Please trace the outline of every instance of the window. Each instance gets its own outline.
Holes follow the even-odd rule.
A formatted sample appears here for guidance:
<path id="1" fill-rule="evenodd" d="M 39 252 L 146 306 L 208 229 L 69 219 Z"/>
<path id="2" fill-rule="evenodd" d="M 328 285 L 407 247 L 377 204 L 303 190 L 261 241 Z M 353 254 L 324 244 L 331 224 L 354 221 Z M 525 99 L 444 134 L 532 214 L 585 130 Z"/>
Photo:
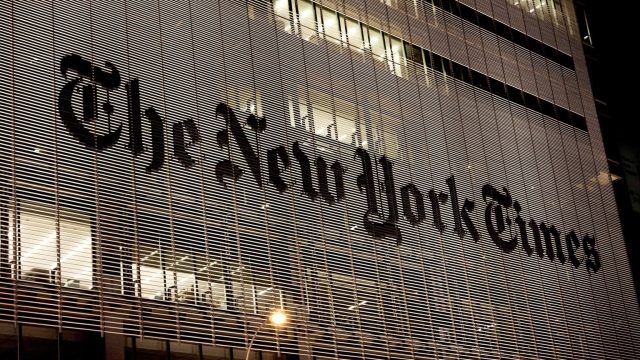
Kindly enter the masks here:
<path id="1" fill-rule="evenodd" d="M 398 8 L 398 0 L 379 0 L 386 5 L 394 8 Z"/>
<path id="2" fill-rule="evenodd" d="M 349 44 L 353 50 L 362 51 L 364 46 L 361 28 L 359 22 L 344 16 L 345 30 L 346 28 L 345 35 L 345 43 Z"/>
<path id="3" fill-rule="evenodd" d="M 134 278 L 140 279 L 135 283 L 140 285 L 136 287 L 135 294 L 144 298 L 161 300 L 165 298 L 165 291 L 167 278 L 167 274 L 163 267 L 163 252 L 159 245 L 156 247 L 150 247 L 140 244 L 140 253 L 145 254 L 140 260 L 139 266 L 135 263 L 132 264 L 132 271 Z"/>
<path id="4" fill-rule="evenodd" d="M 199 294 L 199 302 L 203 304 L 208 304 L 215 309 L 227 309 L 227 300 L 224 281 L 222 264 L 217 259 L 209 263 L 199 267 L 196 276 L 197 293 Z"/>
<path id="5" fill-rule="evenodd" d="M 324 149 L 332 147 L 330 143 L 322 142 L 322 139 L 336 140 L 342 143 L 369 149 L 369 143 L 366 136 L 371 136 L 376 153 L 392 158 L 398 158 L 400 153 L 398 136 L 396 134 L 399 130 L 400 122 L 393 117 L 373 111 L 368 112 L 372 122 L 371 132 L 369 135 L 363 118 L 364 112 L 363 108 L 358 115 L 355 105 L 335 98 L 332 105 L 329 96 L 314 92 L 310 93 L 311 112 L 306 101 L 295 103 L 289 96 L 289 105 L 290 123 L 292 127 L 297 127 L 308 132 L 313 132 L 318 136 L 316 140 L 322 143 Z M 295 118 L 296 109 L 299 113 L 299 119 Z M 355 120 L 359 117 L 360 121 Z M 335 111 L 330 108 L 334 107 Z"/>
<path id="6" fill-rule="evenodd" d="M 290 18 L 290 9 L 289 0 L 273 0 L 273 9 L 278 29 L 279 29 L 291 34 L 292 32 Z"/>
<path id="7" fill-rule="evenodd" d="M 243 312 L 250 313 L 254 313 L 256 312 L 253 286 L 250 272 L 243 266 L 241 265 L 236 267 L 232 266 L 231 274 L 233 298 L 235 302 L 235 308 Z"/>
<path id="8" fill-rule="evenodd" d="M 260 91 L 255 91 L 252 89 L 247 88 L 243 88 L 238 90 L 234 89 L 229 89 L 229 94 L 228 105 L 233 108 L 234 108 L 243 113 L 248 113 L 253 114 L 259 117 L 263 116 L 262 99 Z"/>
<path id="9" fill-rule="evenodd" d="M 255 290 L 256 292 L 256 303 L 257 313 L 266 315 L 270 313 L 274 309 L 281 309 L 285 307 L 283 298 L 282 291 L 273 287 L 274 286 L 256 286 Z"/>
<path id="10" fill-rule="evenodd" d="M 316 35 L 315 16 L 314 5 L 312 2 L 305 0 L 297 0 L 297 14 L 299 21 L 299 32 L 301 36 L 304 40 L 309 40 Z"/>
<path id="11" fill-rule="evenodd" d="M 281 308 L 283 304 L 282 294 L 280 290 L 269 284 L 256 285 L 250 267 L 243 265 L 224 263 L 218 259 L 210 259 L 208 264 L 204 255 L 194 250 L 179 249 L 171 250 L 170 243 L 159 240 L 157 245 L 153 246 L 141 244 L 139 265 L 132 263 L 132 272 L 137 285 L 135 295 L 147 299 L 177 302 L 187 304 L 205 306 L 220 310 L 225 310 L 231 308 L 248 313 L 267 313 L 274 308 Z"/>
<path id="12" fill-rule="evenodd" d="M 208 263 L 202 254 L 197 254 L 192 251 L 176 249 L 174 254 L 170 248 L 162 247 L 159 242 L 157 247 L 141 245 L 140 250 L 141 257 L 140 265 L 132 264 L 133 276 L 139 279 L 135 294 L 148 299 L 175 301 L 189 304 L 210 306 L 215 309 L 227 309 L 227 298 L 225 293 L 224 278 L 221 263 L 217 260 L 213 260 Z"/>
<path id="13" fill-rule="evenodd" d="M 404 52 L 404 47 L 401 40 L 395 37 L 385 34 L 385 44 L 387 56 L 387 60 L 389 65 L 389 69 L 398 76 L 406 76 L 406 62 Z"/>
<path id="14" fill-rule="evenodd" d="M 297 127 L 308 132 L 313 132 L 318 136 L 325 139 L 336 140 L 343 143 L 355 146 L 362 146 L 366 148 L 366 134 L 364 122 L 360 122 L 360 129 L 359 130 L 355 120 L 357 116 L 355 106 L 347 102 L 337 99 L 332 100 L 329 96 L 314 92 L 310 94 L 311 101 L 311 112 L 306 101 L 294 102 L 291 96 L 288 97 L 290 122 L 291 127 Z M 298 118 L 296 118 L 296 109 L 298 114 Z M 306 96 L 301 96 L 301 98 L 306 98 Z M 331 110 L 334 106 L 335 111 Z"/>
<path id="15" fill-rule="evenodd" d="M 321 10 L 323 26 L 322 28 L 326 40 L 337 44 L 341 44 L 340 26 L 339 21 L 338 15 L 335 11 L 323 8 Z"/>
<path id="16" fill-rule="evenodd" d="M 375 59 L 379 61 L 385 61 L 385 47 L 383 39 L 382 34 L 379 30 L 366 26 L 363 26 L 363 30 L 365 34 L 365 47 L 369 49 L 372 53 Z"/>
<path id="17" fill-rule="evenodd" d="M 374 143 L 374 148 L 377 154 L 385 155 L 390 158 L 399 158 L 399 145 L 397 133 L 401 132 L 399 121 L 389 116 L 371 111 L 371 116 L 373 125 L 372 132 L 372 136 Z"/>
<path id="18" fill-rule="evenodd" d="M 9 231 L 9 254 L 13 276 L 22 280 L 43 283 L 58 284 L 64 287 L 92 289 L 92 236 L 89 218 L 81 213 L 65 209 L 59 209 L 59 216 L 56 216 L 56 208 L 52 205 L 28 201 L 22 201 L 18 208 L 17 217 L 13 212 L 9 213 L 10 226 Z M 12 233 L 17 229 L 17 234 Z"/>

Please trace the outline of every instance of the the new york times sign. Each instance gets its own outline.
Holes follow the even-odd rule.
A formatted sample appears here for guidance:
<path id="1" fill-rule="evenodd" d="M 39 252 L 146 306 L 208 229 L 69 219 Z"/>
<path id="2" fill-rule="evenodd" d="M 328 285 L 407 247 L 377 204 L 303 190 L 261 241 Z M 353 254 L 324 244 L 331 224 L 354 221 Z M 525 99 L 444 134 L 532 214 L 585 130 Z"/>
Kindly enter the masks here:
<path id="1" fill-rule="evenodd" d="M 313 200 L 324 201 L 331 205 L 346 198 L 345 181 L 354 181 L 362 195 L 366 196 L 367 208 L 362 210 L 362 225 L 372 237 L 395 239 L 398 246 L 402 245 L 402 230 L 399 226 L 400 211 L 413 227 L 428 221 L 440 232 L 451 231 L 461 238 L 468 236 L 477 243 L 482 237 L 470 214 L 481 210 L 488 236 L 504 253 L 511 253 L 519 247 L 528 255 L 568 264 L 577 268 L 583 264 L 589 273 L 598 271 L 601 266 L 600 257 L 593 237 L 587 234 L 580 237 L 574 230 L 561 231 L 553 225 L 521 217 L 522 207 L 504 187 L 500 190 L 488 183 L 480 189 L 484 209 L 480 209 L 475 200 L 459 198 L 454 175 L 445 179 L 449 192 L 438 192 L 433 189 L 420 189 L 410 182 L 399 187 L 399 199 L 394 177 L 393 163 L 385 156 L 377 158 L 361 147 L 355 149 L 353 155 L 361 165 L 357 175 L 347 178 L 345 168 L 338 160 L 330 164 L 321 156 L 311 160 L 297 141 L 290 145 L 283 144 L 267 150 L 268 179 L 264 178 L 256 149 L 247 136 L 245 123 L 256 136 L 267 132 L 267 120 L 251 114 L 242 122 L 228 105 L 221 103 L 216 106 L 216 115 L 224 119 L 226 126 L 215 134 L 218 146 L 229 149 L 233 140 L 241 151 L 244 163 L 238 163 L 228 158 L 219 160 L 215 166 L 216 179 L 223 186 L 250 172 L 258 187 L 273 186 L 282 194 L 293 188 L 283 177 L 283 172 L 295 166 L 300 167 L 302 191 Z M 133 158 L 150 149 L 152 161 L 145 167 L 148 172 L 159 171 L 164 165 L 166 151 L 172 151 L 175 159 L 181 163 L 187 171 L 197 164 L 188 151 L 191 146 L 202 141 L 202 136 L 195 122 L 189 119 L 171 124 L 173 150 L 165 150 L 165 128 L 160 114 L 152 107 L 143 108 L 140 101 L 140 82 L 135 78 L 122 84 L 118 70 L 112 63 L 105 63 L 106 69 L 95 66 L 78 55 L 68 55 L 61 60 L 60 71 L 67 82 L 59 92 L 58 107 L 60 118 L 71 135 L 84 146 L 95 151 L 103 151 L 115 145 L 121 139 L 123 124 L 118 124 L 115 130 L 102 134 L 94 134 L 87 125 L 96 120 L 99 111 L 112 115 L 114 108 L 108 100 L 98 106 L 97 91 L 99 87 L 109 92 L 124 88 L 127 99 L 129 149 Z M 383 188 L 386 205 L 386 218 L 381 215 L 378 199 L 378 188 Z M 444 225 L 442 211 L 452 211 L 454 222 L 452 229 Z M 143 144 L 142 126 L 151 128 L 151 144 Z M 377 182 L 373 170 L 374 162 L 380 163 L 383 179 Z M 81 96 L 82 110 L 72 105 L 74 96 Z M 508 216 L 507 209 L 513 209 L 516 218 Z M 335 190 L 330 191 L 330 178 Z"/>

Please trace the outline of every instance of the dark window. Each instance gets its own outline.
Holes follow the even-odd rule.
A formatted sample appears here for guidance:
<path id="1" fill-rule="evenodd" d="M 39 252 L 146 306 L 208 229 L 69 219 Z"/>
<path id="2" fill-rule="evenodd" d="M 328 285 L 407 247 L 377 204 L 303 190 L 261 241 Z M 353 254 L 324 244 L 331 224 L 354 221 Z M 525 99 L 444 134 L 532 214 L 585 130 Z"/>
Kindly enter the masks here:
<path id="1" fill-rule="evenodd" d="M 408 59 L 421 64 L 423 63 L 423 58 L 422 49 L 419 47 L 406 42 L 404 42 L 405 52 Z"/>

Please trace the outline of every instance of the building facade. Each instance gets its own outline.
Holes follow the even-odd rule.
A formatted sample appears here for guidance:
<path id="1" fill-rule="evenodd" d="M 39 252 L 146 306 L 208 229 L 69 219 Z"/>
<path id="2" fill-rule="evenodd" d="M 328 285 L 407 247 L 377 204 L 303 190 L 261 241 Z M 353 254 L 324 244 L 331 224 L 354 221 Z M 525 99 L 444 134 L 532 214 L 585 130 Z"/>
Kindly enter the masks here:
<path id="1" fill-rule="evenodd" d="M 317 359 L 632 359 L 640 356 L 640 316 L 572 4 L 568 1 L 382 0 L 326 1 L 290 0 L 116 2 L 95 0 L 71 2 L 1 1 L 0 7 L 0 129 L 0 345 L 8 358 L 53 358 L 43 354 L 53 348 L 59 358 L 86 358 L 86 353 L 111 359 L 242 358 L 255 333 L 254 356 Z M 272 309 L 285 309 L 290 320 L 282 330 L 262 325 Z"/>

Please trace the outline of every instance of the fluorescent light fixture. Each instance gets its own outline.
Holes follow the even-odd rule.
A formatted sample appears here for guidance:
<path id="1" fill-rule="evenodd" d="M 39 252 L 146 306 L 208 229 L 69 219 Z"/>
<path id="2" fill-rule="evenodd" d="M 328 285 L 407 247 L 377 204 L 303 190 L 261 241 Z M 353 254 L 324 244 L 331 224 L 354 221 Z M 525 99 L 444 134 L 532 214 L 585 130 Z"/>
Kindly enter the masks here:
<path id="1" fill-rule="evenodd" d="M 352 305 L 348 307 L 348 310 L 353 310 L 357 307 L 359 307 L 368 303 L 368 301 L 366 300 L 364 300 L 360 302 L 356 305 Z"/>
<path id="2" fill-rule="evenodd" d="M 212 266 L 216 264 L 216 261 L 214 261 L 210 263 L 209 264 L 204 266 L 198 270 L 199 272 L 203 271 L 208 267 Z"/>
<path id="3" fill-rule="evenodd" d="M 56 238 L 56 233 L 53 229 L 50 233 L 39 242 L 29 251 L 27 253 L 20 257 L 20 259 L 22 263 L 31 256 L 42 248 L 42 247 Z M 25 244 L 26 243 L 21 244 L 24 246 Z"/>
<path id="4" fill-rule="evenodd" d="M 78 253 L 87 248 L 91 243 L 91 239 L 89 236 L 81 245 L 76 247 L 71 251 L 61 258 L 60 263 L 61 264 L 68 260 L 70 258 L 74 256 Z M 51 271 L 52 270 L 57 267 L 57 263 L 54 262 L 50 267 Z"/>
<path id="5" fill-rule="evenodd" d="M 258 292 L 258 296 L 260 296 L 272 290 L 273 288 L 271 287 L 269 287 L 265 289 Z"/>
<path id="6" fill-rule="evenodd" d="M 144 257 L 141 261 L 142 262 L 146 261 L 150 256 L 154 256 L 158 251 L 156 250 L 152 252 L 148 255 Z"/>

